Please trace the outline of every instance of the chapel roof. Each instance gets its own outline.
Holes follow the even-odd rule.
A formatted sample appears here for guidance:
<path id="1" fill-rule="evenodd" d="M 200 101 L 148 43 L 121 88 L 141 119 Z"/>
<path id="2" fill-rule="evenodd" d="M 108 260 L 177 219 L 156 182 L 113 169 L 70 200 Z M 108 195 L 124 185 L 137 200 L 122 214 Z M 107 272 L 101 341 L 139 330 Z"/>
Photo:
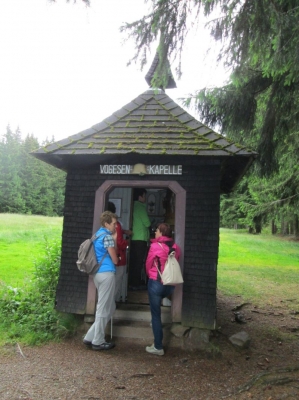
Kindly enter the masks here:
<path id="1" fill-rule="evenodd" d="M 227 157 L 235 160 L 225 161 L 230 165 L 230 171 L 236 168 L 233 181 L 237 181 L 251 163 L 256 156 L 255 152 L 248 149 L 244 146 L 234 143 L 197 120 L 176 103 L 162 89 L 149 89 L 99 123 L 89 128 L 67 138 L 44 146 L 33 152 L 32 155 L 61 169 L 67 170 L 76 166 L 113 162 L 120 159 L 124 160 L 130 156 L 158 156 L 165 155 L 177 159 L 178 164 L 182 157 Z"/>
<path id="2" fill-rule="evenodd" d="M 187 155 L 192 156 L 227 156 L 241 155 L 247 156 L 257 154 L 241 145 L 235 143 L 198 121 L 172 100 L 167 94 L 160 90 L 148 90 L 98 124 L 65 139 L 47 145 L 33 152 L 34 155 L 62 155 L 96 154 L 100 155 L 109 154 L 126 154 L 130 153 L 147 154 Z"/>

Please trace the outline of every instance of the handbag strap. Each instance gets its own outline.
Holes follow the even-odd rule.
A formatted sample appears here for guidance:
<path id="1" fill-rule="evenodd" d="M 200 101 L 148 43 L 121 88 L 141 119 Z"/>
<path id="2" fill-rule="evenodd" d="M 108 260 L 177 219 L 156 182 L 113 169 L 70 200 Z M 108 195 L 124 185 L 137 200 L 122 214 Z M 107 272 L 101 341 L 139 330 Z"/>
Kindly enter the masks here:
<path id="1" fill-rule="evenodd" d="M 162 275 L 157 265 L 156 259 L 154 262 L 158 272 L 161 278 L 162 281 Z M 166 251 L 165 249 L 159 241 L 158 243 L 162 249 L 166 252 L 167 252 L 168 255 L 167 249 Z"/>
<path id="2" fill-rule="evenodd" d="M 160 271 L 157 265 L 157 263 L 155 259 L 154 263 L 161 278 L 162 281 L 162 276 Z"/>
<path id="3" fill-rule="evenodd" d="M 175 253 L 175 249 L 170 249 L 170 251 L 165 250 L 165 249 L 159 241 L 158 243 L 161 247 L 167 254 L 168 255 L 174 253 Z M 167 247 L 169 248 L 168 244 Z"/>
<path id="4" fill-rule="evenodd" d="M 162 249 L 166 252 L 167 252 L 168 255 L 168 251 L 166 250 L 165 249 L 159 241 L 158 243 Z M 167 245 L 167 247 L 168 247 L 168 246 Z"/>

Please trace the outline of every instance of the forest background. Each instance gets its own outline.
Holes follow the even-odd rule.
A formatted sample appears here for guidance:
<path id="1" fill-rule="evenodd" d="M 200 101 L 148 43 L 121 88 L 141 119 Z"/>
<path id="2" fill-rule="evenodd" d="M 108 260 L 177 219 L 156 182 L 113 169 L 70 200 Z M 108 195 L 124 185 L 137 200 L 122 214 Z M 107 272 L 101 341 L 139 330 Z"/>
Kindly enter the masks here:
<path id="1" fill-rule="evenodd" d="M 30 152 L 37 149 L 43 145 L 51 142 L 39 143 L 37 138 L 32 135 L 28 135 L 23 139 L 19 128 L 14 133 L 8 126 L 6 132 L 2 135 L 0 143 L 0 213 L 31 214 L 35 215 L 56 216 L 62 216 L 63 212 L 66 174 L 62 171 L 33 157 Z"/>
<path id="2" fill-rule="evenodd" d="M 216 88 L 200 88 L 184 100 L 185 107 L 194 107 L 198 113 L 198 119 L 234 141 L 252 149 L 258 153 L 257 159 L 233 193 L 222 196 L 220 226 L 225 227 L 245 227 L 252 233 L 261 233 L 263 226 L 271 226 L 272 233 L 293 234 L 298 237 L 299 227 L 298 217 L 299 157 L 299 52 L 299 8 L 295 0 L 235 0 L 176 0 L 149 1 L 151 8 L 149 13 L 133 23 L 124 24 L 121 29 L 135 45 L 135 52 L 130 61 L 140 63 L 141 70 L 146 63 L 150 48 L 158 43 L 160 62 L 157 74 L 152 82 L 155 87 L 165 87 L 167 83 L 167 59 L 171 64 L 182 56 L 186 37 L 191 29 L 198 22 L 199 16 L 204 14 L 208 21 L 206 27 L 214 41 L 220 43 L 219 60 L 232 72 L 226 85 Z M 2 135 L 0 143 L 0 212 L 62 216 L 63 212 L 65 173 L 33 158 L 29 153 L 41 145 L 32 134 L 22 140 L 19 128 L 13 133 L 8 126 L 7 131 Z M 182 73 L 180 61 L 175 71 L 178 79 Z"/>

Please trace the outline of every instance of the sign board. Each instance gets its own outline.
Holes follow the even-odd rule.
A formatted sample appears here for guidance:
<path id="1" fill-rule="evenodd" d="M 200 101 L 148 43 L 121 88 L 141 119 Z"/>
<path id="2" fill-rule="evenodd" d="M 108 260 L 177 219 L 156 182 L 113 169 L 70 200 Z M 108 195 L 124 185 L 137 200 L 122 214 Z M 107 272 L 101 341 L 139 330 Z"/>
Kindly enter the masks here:
<path id="1" fill-rule="evenodd" d="M 182 175 L 182 165 L 151 165 L 138 164 L 134 165 L 100 165 L 99 174 L 113 174 L 120 175 L 124 174 L 151 175 Z"/>

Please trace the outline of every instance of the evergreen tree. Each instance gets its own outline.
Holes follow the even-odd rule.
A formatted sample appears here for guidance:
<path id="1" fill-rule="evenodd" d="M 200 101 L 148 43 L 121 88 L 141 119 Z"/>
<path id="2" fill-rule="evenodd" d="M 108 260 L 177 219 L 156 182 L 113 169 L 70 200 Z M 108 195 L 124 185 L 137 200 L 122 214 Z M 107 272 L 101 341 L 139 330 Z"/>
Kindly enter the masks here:
<path id="1" fill-rule="evenodd" d="M 40 174 L 41 170 L 40 166 L 32 156 L 30 156 L 30 152 L 39 147 L 38 140 L 32 136 L 34 135 L 27 135 L 22 145 L 21 167 L 20 171 L 20 175 L 22 183 L 22 195 L 26 205 L 26 213 L 30 213 L 35 214 L 38 195 L 40 189 L 41 183 L 41 179 Z"/>
<path id="2" fill-rule="evenodd" d="M 145 64 L 151 44 L 155 42 L 160 35 L 160 50 L 162 46 L 164 57 L 160 58 L 160 63 L 164 63 L 167 56 L 171 59 L 181 56 L 189 27 L 196 21 L 201 13 L 207 16 L 218 14 L 207 26 L 213 38 L 221 41 L 223 45 L 218 57 L 232 70 L 231 80 L 229 84 L 221 88 L 211 90 L 203 89 L 185 102 L 190 103 L 191 99 L 197 104 L 201 119 L 212 127 L 217 125 L 221 127 L 223 133 L 241 141 L 252 143 L 260 155 L 260 163 L 263 173 L 269 173 L 277 168 L 277 144 L 285 139 L 290 132 L 298 129 L 299 58 L 299 8 L 296 0 L 174 0 L 170 2 L 166 0 L 152 0 L 152 9 L 150 13 L 134 23 L 126 24 L 122 27 L 135 41 L 136 53 L 132 60 Z M 182 71 L 179 63 L 178 74 Z"/>
<path id="3" fill-rule="evenodd" d="M 189 27 L 198 20 L 201 14 L 213 19 L 207 25 L 212 37 L 223 44 L 218 57 L 232 72 L 228 84 L 219 88 L 201 89 L 185 100 L 185 105 L 195 104 L 199 112 L 199 118 L 209 126 L 219 128 L 223 134 L 237 142 L 257 150 L 259 163 L 253 168 L 244 185 L 241 185 L 235 193 L 222 199 L 222 219 L 231 225 L 233 220 L 240 221 L 255 231 L 260 231 L 262 223 L 272 219 L 274 225 L 278 218 L 293 219 L 298 227 L 298 201 L 299 187 L 297 166 L 299 145 L 297 138 L 298 134 L 299 96 L 299 9 L 297 0 L 174 0 L 170 2 L 165 0 L 151 0 L 152 9 L 150 13 L 134 23 L 123 25 L 122 30 L 128 32 L 128 37 L 135 40 L 136 52 L 132 60 L 144 65 L 151 45 L 160 37 L 159 49 L 160 63 L 164 63 L 167 56 L 171 61 L 176 57 L 181 57 Z M 156 79 L 152 85 L 160 86 Z M 181 72 L 179 62 L 178 76 Z M 160 84 L 164 82 L 162 77 Z"/>
<path id="4" fill-rule="evenodd" d="M 21 180 L 19 175 L 20 165 L 21 143 L 21 136 L 18 128 L 14 134 L 8 125 L 7 130 L 0 143 L 0 157 L 1 161 L 0 172 L 0 212 L 10 212 L 14 213 L 21 212 L 21 213 L 25 211 L 25 203 L 22 197 L 21 191 Z"/>
<path id="5" fill-rule="evenodd" d="M 39 213 L 45 213 L 41 210 L 47 210 L 47 215 L 62 215 L 64 206 L 65 185 L 66 181 L 66 174 L 65 172 L 39 160 L 35 159 L 36 163 L 41 167 L 42 165 L 42 173 L 44 177 L 42 178 L 43 184 L 41 188 L 40 196 L 40 200 L 38 205 L 40 209 Z M 53 136 L 50 141 L 48 139 L 42 144 L 43 146 L 55 142 L 55 138 Z"/>
<path id="6" fill-rule="evenodd" d="M 65 173 L 31 156 L 30 152 L 40 147 L 38 141 L 33 135 L 29 135 L 22 141 L 19 128 L 14 134 L 9 127 L 0 142 L 0 212 L 21 213 L 26 213 L 53 216 L 51 215 L 62 215 L 64 203 Z"/>

